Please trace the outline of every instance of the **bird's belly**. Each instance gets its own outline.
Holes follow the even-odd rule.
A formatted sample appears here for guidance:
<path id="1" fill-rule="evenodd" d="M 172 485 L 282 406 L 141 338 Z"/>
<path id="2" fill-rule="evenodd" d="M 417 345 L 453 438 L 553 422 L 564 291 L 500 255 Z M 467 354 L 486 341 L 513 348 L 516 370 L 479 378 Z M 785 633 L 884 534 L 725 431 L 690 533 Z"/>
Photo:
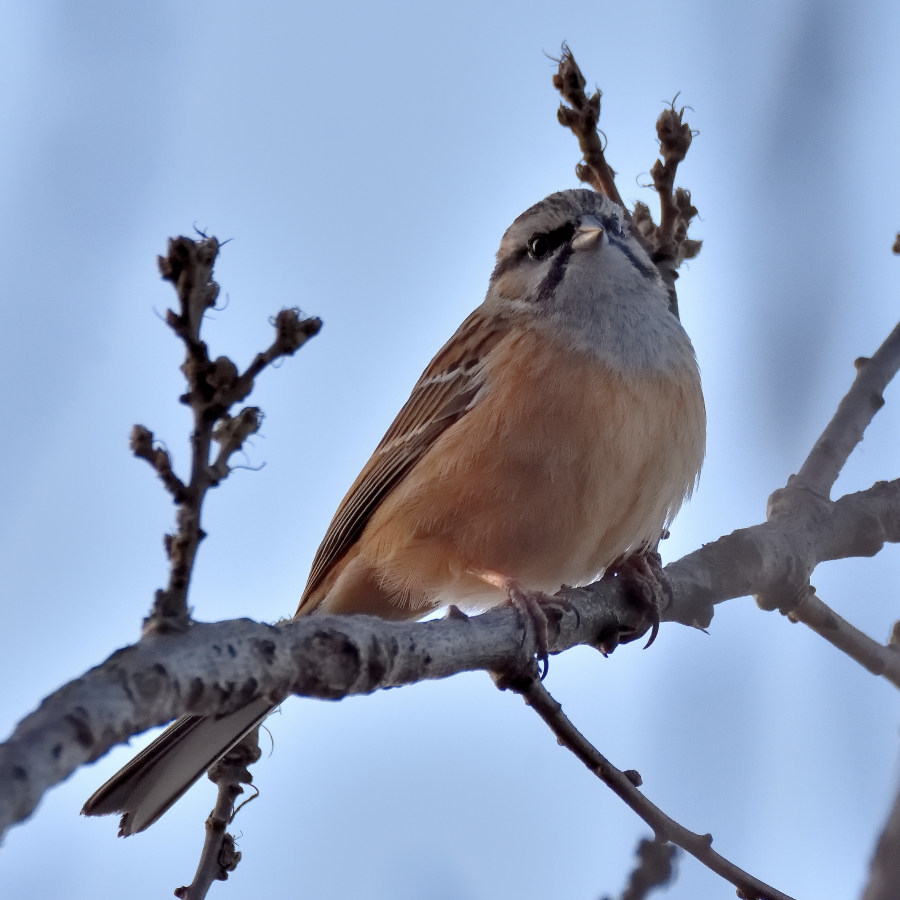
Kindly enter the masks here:
<path id="1" fill-rule="evenodd" d="M 552 366 L 534 366 L 527 346 L 509 346 L 509 359 L 498 361 L 508 378 L 488 388 L 501 393 L 488 404 L 478 404 L 442 435 L 416 467 L 375 512 L 359 545 L 365 567 L 371 567 L 382 590 L 405 608 L 434 607 L 450 603 L 479 608 L 501 601 L 505 595 L 497 582 L 512 576 L 525 586 L 554 593 L 563 584 L 587 584 L 623 554 L 654 542 L 693 485 L 702 459 L 702 426 L 698 442 L 678 438 L 689 430 L 686 417 L 702 415 L 699 379 L 630 378 L 565 354 L 553 354 Z M 525 370 L 513 378 L 513 367 Z"/>

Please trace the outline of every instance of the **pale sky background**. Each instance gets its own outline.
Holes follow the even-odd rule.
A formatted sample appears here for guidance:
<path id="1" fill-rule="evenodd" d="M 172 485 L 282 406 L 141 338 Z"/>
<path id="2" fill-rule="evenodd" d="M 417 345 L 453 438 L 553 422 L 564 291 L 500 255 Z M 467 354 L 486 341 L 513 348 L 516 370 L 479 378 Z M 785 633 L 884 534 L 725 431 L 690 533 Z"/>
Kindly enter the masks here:
<path id="1" fill-rule="evenodd" d="M 702 213 L 693 234 L 706 242 L 679 282 L 681 309 L 702 365 L 710 422 L 707 462 L 696 499 L 678 517 L 663 555 L 669 560 L 764 516 L 767 495 L 795 471 L 853 377 L 853 358 L 872 352 L 897 321 L 900 262 L 889 251 L 900 217 L 897 177 L 900 4 L 872 2 L 489 3 L 12 2 L 0 30 L 2 355 L 6 388 L 0 495 L 0 547 L 4 624 L 0 632 L 0 728 L 5 734 L 47 694 L 133 640 L 166 569 L 161 543 L 174 511 L 148 466 L 129 457 L 126 440 L 133 422 L 149 426 L 185 469 L 189 415 L 178 403 L 180 348 L 159 318 L 174 297 L 154 267 L 168 237 L 199 227 L 228 239 L 216 271 L 228 308 L 209 317 L 207 340 L 243 365 L 270 340 L 269 316 L 287 304 L 324 318 L 324 331 L 296 357 L 264 375 L 252 399 L 267 415 L 246 462 L 209 500 L 192 602 L 197 619 L 274 619 L 293 612 L 310 562 L 333 510 L 431 356 L 483 295 L 499 239 L 513 217 L 548 193 L 575 185 L 576 142 L 556 124 L 550 53 L 566 38 L 589 79 L 604 88 L 603 125 L 624 198 L 655 202 L 644 186 L 656 150 L 653 121 L 677 90 L 699 135 L 679 176 Z M 291 700 L 270 724 L 276 747 L 254 770 L 262 795 L 237 820 L 242 865 L 211 898 L 253 897 L 591 900 L 620 891 L 646 827 L 564 751 L 523 703 L 476 674 L 340 703 Z M 669 624 L 649 652 L 634 644 L 605 659 L 585 648 L 554 659 L 547 685 L 581 729 L 619 766 L 641 771 L 647 795 L 741 866 L 799 898 L 856 898 L 898 780 L 898 695 L 808 631 L 743 599 L 721 606 L 707 635 Z M 81 802 L 131 754 L 121 747 L 54 790 L 0 849 L 0 897 L 161 898 L 191 879 L 214 789 L 200 786 L 146 834 L 120 841 L 114 818 L 80 819 Z M 829 564 L 814 574 L 822 598 L 881 640 L 896 618 L 899 554 L 893 547 L 874 559 Z M 900 395 L 896 388 L 838 485 L 842 492 L 898 476 Z M 685 857 L 670 898 L 732 897 L 733 889 Z"/>

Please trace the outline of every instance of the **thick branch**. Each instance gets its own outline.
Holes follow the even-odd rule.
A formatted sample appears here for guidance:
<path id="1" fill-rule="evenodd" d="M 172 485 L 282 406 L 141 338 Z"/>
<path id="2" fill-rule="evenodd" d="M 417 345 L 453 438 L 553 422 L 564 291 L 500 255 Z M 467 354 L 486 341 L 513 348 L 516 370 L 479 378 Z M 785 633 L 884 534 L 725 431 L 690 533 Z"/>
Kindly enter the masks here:
<path id="1" fill-rule="evenodd" d="M 704 627 L 711 621 L 714 605 L 732 598 L 750 595 L 785 594 L 785 585 L 793 585 L 797 592 L 805 589 L 810 574 L 820 562 L 844 558 L 873 556 L 888 542 L 900 542 L 900 480 L 878 483 L 868 490 L 848 495 L 833 503 L 809 496 L 806 508 L 755 526 L 737 530 L 667 566 L 665 570 L 673 585 L 676 598 L 671 608 L 663 613 L 663 619 Z"/>
<path id="2" fill-rule="evenodd" d="M 470 619 L 455 614 L 439 621 L 397 624 L 374 618 L 312 616 L 277 627 L 242 620 L 213 624 L 194 624 L 186 633 L 151 636 L 113 655 L 108 661 L 46 698 L 39 709 L 22 721 L 6 744 L 0 746 L 0 832 L 31 814 L 44 791 L 128 737 L 185 713 L 208 714 L 231 712 L 258 696 L 277 702 L 292 694 L 332 699 L 480 669 L 514 674 L 530 664 L 534 647 L 517 612 L 504 607 Z M 675 600 L 661 619 L 705 627 L 711 619 L 715 602 L 777 589 L 801 568 L 826 559 L 873 555 L 885 541 L 900 541 L 900 481 L 880 484 L 865 492 L 812 506 L 815 525 L 779 520 L 737 531 L 666 567 Z M 650 627 L 644 611 L 636 609 L 617 578 L 609 578 L 589 587 L 560 592 L 566 601 L 548 621 L 549 650 L 555 654 L 582 643 L 610 652 L 618 642 L 636 639 Z"/>
<path id="3" fill-rule="evenodd" d="M 521 666 L 529 648 L 518 613 L 505 607 L 472 619 L 455 616 L 439 621 L 399 624 L 364 616 L 312 616 L 277 627 L 242 620 L 213 624 L 195 624 L 185 632 L 151 636 L 114 654 L 109 660 L 49 696 L 36 711 L 22 721 L 0 751 L 0 832 L 31 814 L 44 791 L 130 736 L 184 713 L 209 714 L 229 712 L 260 696 L 277 703 L 292 693 L 329 700 L 477 669 L 494 670 Z M 567 619 L 579 617 L 582 632 L 609 632 L 629 617 L 613 613 L 613 603 L 599 604 L 576 599 Z M 641 620 L 632 613 L 630 628 L 638 628 Z"/>
<path id="4" fill-rule="evenodd" d="M 528 639 L 530 625 L 513 608 L 503 607 L 471 619 L 455 614 L 437 622 L 395 623 L 364 616 L 311 616 L 276 627 L 243 620 L 213 624 L 194 624 L 187 632 L 148 636 L 48 697 L 34 713 L 21 722 L 7 743 L 0 747 L 0 835 L 13 823 L 29 816 L 46 789 L 133 735 L 185 713 L 202 714 L 228 713 L 261 696 L 277 703 L 291 694 L 331 699 L 475 670 L 517 672 L 532 664 L 534 641 Z M 582 642 L 611 651 L 619 641 L 635 639 L 648 629 L 647 611 L 635 608 L 617 579 L 608 579 L 590 588 L 565 591 L 566 602 L 549 621 L 550 650 L 556 653 Z"/>

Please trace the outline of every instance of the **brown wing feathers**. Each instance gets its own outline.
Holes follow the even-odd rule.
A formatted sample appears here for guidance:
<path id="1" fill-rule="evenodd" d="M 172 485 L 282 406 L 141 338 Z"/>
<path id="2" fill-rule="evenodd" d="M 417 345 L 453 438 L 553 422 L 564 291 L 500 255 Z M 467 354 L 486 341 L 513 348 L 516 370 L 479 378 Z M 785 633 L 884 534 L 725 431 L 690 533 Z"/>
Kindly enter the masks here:
<path id="1" fill-rule="evenodd" d="M 479 363 L 507 332 L 505 322 L 495 317 L 489 324 L 478 310 L 469 316 L 429 365 L 415 386 L 410 396 L 340 505 L 317 552 L 301 603 L 321 584 L 334 564 L 339 561 L 359 537 L 374 511 L 390 491 L 421 458 L 443 432 L 464 415 L 483 386 Z"/>

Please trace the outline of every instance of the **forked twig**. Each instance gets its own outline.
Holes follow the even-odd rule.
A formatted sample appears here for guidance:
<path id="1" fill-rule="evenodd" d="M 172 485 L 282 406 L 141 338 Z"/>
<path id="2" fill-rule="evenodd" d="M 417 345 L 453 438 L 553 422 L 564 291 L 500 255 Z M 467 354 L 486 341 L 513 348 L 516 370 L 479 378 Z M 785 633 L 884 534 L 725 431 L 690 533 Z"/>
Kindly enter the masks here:
<path id="1" fill-rule="evenodd" d="M 153 607 L 144 624 L 144 634 L 185 630 L 190 624 L 187 595 L 196 554 L 204 535 L 201 525 L 202 504 L 209 489 L 219 484 L 230 472 L 228 461 L 260 427 L 261 413 L 257 407 L 245 407 L 234 416 L 229 411 L 251 392 L 256 375 L 277 358 L 292 354 L 321 329 L 319 318 L 301 318 L 297 309 L 283 309 L 275 319 L 276 337 L 269 349 L 257 356 L 243 375 L 228 357 L 210 358 L 206 343 L 199 338 L 205 312 L 214 306 L 220 288 L 211 275 L 221 244 L 212 236 L 196 241 L 184 236 L 170 240 L 167 254 L 158 258 L 160 273 L 175 286 L 179 310 L 167 309 L 166 322 L 185 346 L 185 358 L 181 368 L 188 385 L 180 400 L 192 410 L 194 427 L 191 437 L 191 475 L 187 483 L 174 474 L 168 452 L 155 444 L 153 432 L 141 425 L 134 426 L 131 437 L 132 452 L 152 465 L 178 508 L 176 532 L 166 536 L 165 545 L 170 564 L 169 584 L 156 592 Z M 214 455 L 213 444 L 219 445 Z"/>
<path id="2" fill-rule="evenodd" d="M 662 158 L 655 161 L 650 173 L 660 200 L 660 224 L 656 226 L 647 204 L 637 202 L 631 214 L 634 233 L 644 245 L 670 291 L 670 305 L 674 314 L 678 315 L 678 305 L 674 287 L 678 269 L 683 261 L 695 257 L 699 252 L 702 242 L 687 238 L 688 227 L 698 211 L 692 204 L 690 192 L 674 185 L 678 166 L 684 159 L 694 137 L 690 127 L 683 119 L 684 108 L 675 110 L 674 99 L 658 118 L 656 128 Z M 585 92 L 586 81 L 568 45 L 564 42 L 552 83 L 564 99 L 557 113 L 558 121 L 577 137 L 584 161 L 576 166 L 576 174 L 579 179 L 620 205 L 625 205 L 615 183 L 615 173 L 606 160 L 603 145 L 597 129 L 600 117 L 601 93 L 598 89 L 589 98 Z"/>

